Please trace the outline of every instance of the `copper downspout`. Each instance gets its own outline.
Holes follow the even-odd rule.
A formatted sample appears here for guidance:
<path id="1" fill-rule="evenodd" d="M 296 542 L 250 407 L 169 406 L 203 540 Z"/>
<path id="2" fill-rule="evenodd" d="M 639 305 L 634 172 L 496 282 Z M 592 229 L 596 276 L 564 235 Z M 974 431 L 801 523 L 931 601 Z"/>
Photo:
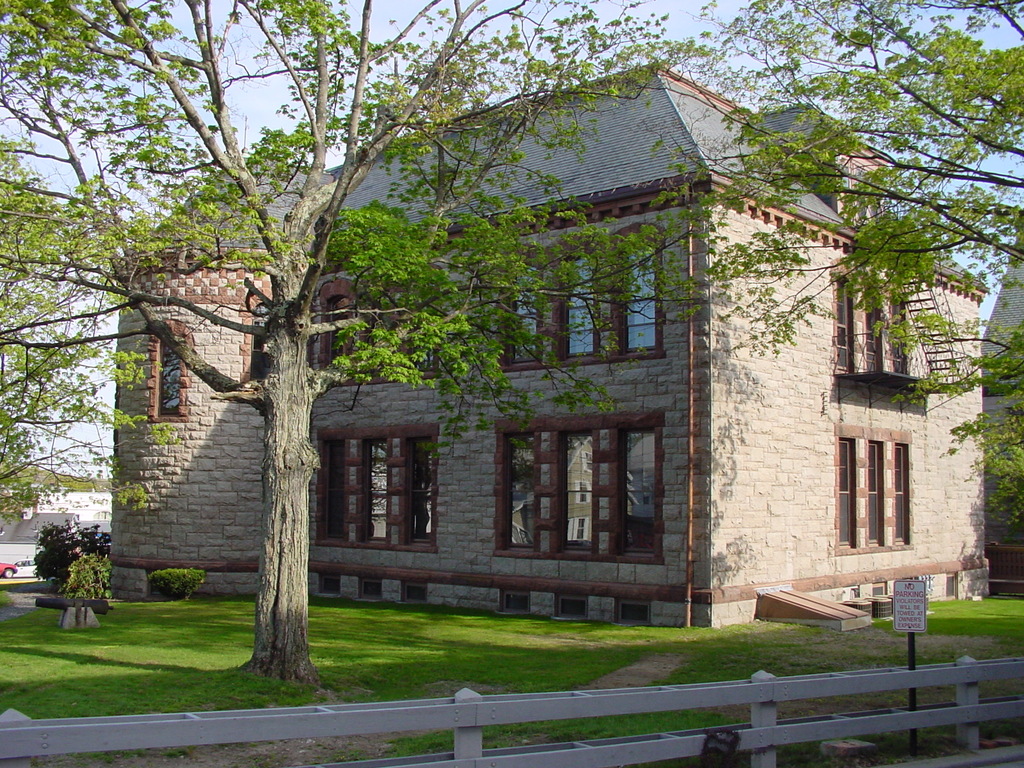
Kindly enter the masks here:
<path id="1" fill-rule="evenodd" d="M 685 544 L 686 550 L 685 576 L 686 580 L 686 617 L 685 626 L 693 627 L 694 565 L 693 543 L 694 539 L 694 515 L 695 483 L 694 474 L 696 466 L 695 453 L 696 440 L 694 415 L 696 398 L 694 377 L 695 363 L 694 345 L 695 341 L 695 313 L 691 312 L 688 322 L 687 365 L 688 382 L 687 407 L 688 432 L 687 439 L 687 503 Z M 694 276 L 694 265 L 693 244 L 692 238 L 688 244 L 687 280 L 693 281 Z"/>

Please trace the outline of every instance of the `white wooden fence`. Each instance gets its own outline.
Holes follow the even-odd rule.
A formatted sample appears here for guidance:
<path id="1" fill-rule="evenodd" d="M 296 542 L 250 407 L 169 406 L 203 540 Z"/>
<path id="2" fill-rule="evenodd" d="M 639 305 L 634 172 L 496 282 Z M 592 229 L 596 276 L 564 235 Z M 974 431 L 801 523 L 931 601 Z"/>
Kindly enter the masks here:
<path id="1" fill-rule="evenodd" d="M 960 745 L 974 750 L 978 745 L 978 722 L 1024 716 L 1024 696 L 980 699 L 978 686 L 986 681 L 1024 678 L 1024 658 L 978 661 L 965 657 L 953 663 L 920 667 L 913 671 L 897 668 L 783 677 L 759 672 L 747 681 L 591 691 L 486 696 L 464 689 L 451 698 L 270 709 L 33 720 L 11 709 L 0 716 L 0 768 L 28 768 L 32 756 L 387 733 L 421 730 L 454 730 L 454 751 L 443 754 L 331 764 L 320 768 L 596 768 L 627 765 L 700 755 L 713 743 L 751 752 L 753 768 L 775 768 L 777 746 L 937 726 L 954 726 Z M 729 705 L 750 705 L 750 723 L 726 727 L 484 751 L 481 737 L 486 726 L 556 720 L 721 707 Z M 778 702 L 952 685 L 955 701 L 924 706 L 915 711 L 900 708 L 838 714 L 779 721 L 776 716 Z"/>

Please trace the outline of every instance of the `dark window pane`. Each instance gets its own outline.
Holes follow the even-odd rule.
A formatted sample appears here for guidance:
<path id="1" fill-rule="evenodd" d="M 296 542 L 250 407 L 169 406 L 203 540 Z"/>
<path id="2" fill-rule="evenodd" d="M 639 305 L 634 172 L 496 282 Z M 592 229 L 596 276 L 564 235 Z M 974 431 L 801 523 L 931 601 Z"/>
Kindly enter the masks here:
<path id="1" fill-rule="evenodd" d="M 839 444 L 838 476 L 839 534 L 839 541 L 852 547 L 856 547 L 856 484 L 855 441 L 848 439 L 840 439 Z"/>
<path id="2" fill-rule="evenodd" d="M 574 597 L 559 597 L 557 604 L 556 615 L 565 618 L 576 618 L 585 619 L 587 616 L 587 599 Z"/>
<path id="3" fill-rule="evenodd" d="M 345 479 L 345 451 L 346 443 L 342 441 L 327 443 L 326 449 L 327 453 L 326 462 L 327 475 L 326 488 L 326 536 L 333 538 L 342 538 L 344 534 L 344 518 L 346 506 Z"/>
<path id="4" fill-rule="evenodd" d="M 619 604 L 619 620 L 621 623 L 636 624 L 648 624 L 650 621 L 650 605 L 642 603 L 628 603 L 624 602 Z"/>
<path id="5" fill-rule="evenodd" d="M 906 544 L 910 542 L 910 486 L 909 463 L 909 446 L 897 443 L 894 447 L 894 497 L 895 537 L 898 542 Z"/>
<path id="6" fill-rule="evenodd" d="M 410 446 L 412 465 L 411 469 L 412 481 L 410 504 L 411 514 L 411 536 L 414 541 L 428 539 L 433 530 L 434 512 L 434 461 L 431 441 L 419 439 L 411 441 Z"/>
<path id="7" fill-rule="evenodd" d="M 883 531 L 884 521 L 884 460 L 883 443 L 873 441 L 868 443 L 867 489 L 868 493 L 868 539 L 870 543 L 882 545 L 884 541 Z"/>

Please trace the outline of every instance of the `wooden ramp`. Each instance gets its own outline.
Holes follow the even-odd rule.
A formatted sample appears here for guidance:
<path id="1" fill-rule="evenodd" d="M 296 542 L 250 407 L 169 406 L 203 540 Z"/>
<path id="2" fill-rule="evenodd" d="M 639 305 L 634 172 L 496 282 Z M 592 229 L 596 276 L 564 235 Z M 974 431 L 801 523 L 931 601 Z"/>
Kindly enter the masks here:
<path id="1" fill-rule="evenodd" d="M 872 625 L 872 617 L 870 613 L 845 605 L 807 594 L 790 590 L 765 592 L 758 596 L 755 618 L 763 620 L 820 626 L 840 631 L 846 631 Z"/>

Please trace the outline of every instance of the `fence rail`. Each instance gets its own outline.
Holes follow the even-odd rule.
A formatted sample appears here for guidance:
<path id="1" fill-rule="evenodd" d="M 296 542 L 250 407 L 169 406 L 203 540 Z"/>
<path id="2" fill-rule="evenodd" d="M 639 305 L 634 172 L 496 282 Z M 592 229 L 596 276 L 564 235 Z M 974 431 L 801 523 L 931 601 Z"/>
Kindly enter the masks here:
<path id="1" fill-rule="evenodd" d="M 1024 658 L 978 661 L 965 657 L 951 663 L 908 669 L 880 669 L 784 677 L 758 672 L 750 680 L 641 688 L 486 696 L 464 689 L 451 698 L 269 709 L 33 720 L 11 709 L 0 715 L 0 768 L 27 768 L 33 756 L 405 732 L 415 730 L 453 730 L 454 752 L 433 755 L 331 764 L 322 768 L 412 768 L 419 765 L 434 768 L 593 768 L 628 765 L 703 754 L 710 740 L 729 735 L 729 748 L 752 752 L 752 768 L 775 768 L 777 746 L 934 726 L 955 726 L 959 743 L 969 749 L 977 749 L 979 722 L 1024 716 L 1024 695 L 981 700 L 978 685 L 989 680 L 1024 679 Z M 482 729 L 494 725 L 722 707 L 729 705 L 750 705 L 751 722 L 720 729 L 693 730 L 537 746 L 483 750 Z M 777 704 L 783 702 L 933 686 L 955 686 L 955 701 L 922 707 L 915 712 L 897 708 L 777 721 Z"/>

